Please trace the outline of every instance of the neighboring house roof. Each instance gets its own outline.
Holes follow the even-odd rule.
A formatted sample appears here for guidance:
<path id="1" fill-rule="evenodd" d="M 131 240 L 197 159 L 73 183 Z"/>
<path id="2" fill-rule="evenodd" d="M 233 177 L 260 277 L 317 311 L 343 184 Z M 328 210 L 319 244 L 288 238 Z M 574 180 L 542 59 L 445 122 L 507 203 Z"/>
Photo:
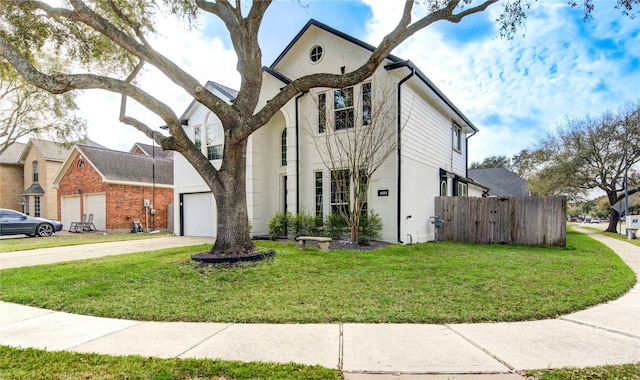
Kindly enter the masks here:
<path id="1" fill-rule="evenodd" d="M 40 183 L 33 183 L 30 187 L 21 192 L 21 195 L 44 195 L 45 193 L 44 189 L 38 184 Z"/>
<path id="2" fill-rule="evenodd" d="M 23 163 L 27 160 L 26 153 L 33 147 L 38 150 L 40 154 L 45 160 L 63 162 L 72 148 L 73 144 L 65 144 L 52 141 L 31 138 L 27 144 L 22 154 L 20 161 Z M 79 142 L 88 146 L 99 147 L 103 146 L 88 139 L 84 139 Z"/>
<path id="3" fill-rule="evenodd" d="M 147 156 L 159 158 L 173 159 L 173 151 L 166 151 L 161 148 L 163 147 L 146 144 L 140 143 L 135 143 L 133 147 L 132 147 L 129 152 L 134 154 L 135 149 L 138 148 Z"/>
<path id="4" fill-rule="evenodd" d="M 74 159 L 76 151 L 100 174 L 104 182 L 109 183 L 135 185 L 150 185 L 154 184 L 159 187 L 173 187 L 173 159 L 154 158 L 144 155 L 118 151 L 81 145 L 76 145 L 69 154 L 64 164 L 56 174 L 52 182 L 53 186 L 57 187 Z"/>
<path id="5" fill-rule="evenodd" d="M 10 165 L 22 165 L 20 159 L 22 155 L 27 144 L 18 142 L 15 142 L 6 149 L 0 156 L 0 163 Z"/>
<path id="6" fill-rule="evenodd" d="M 526 196 L 530 195 L 527 182 L 516 174 L 502 167 L 496 168 L 468 169 L 468 177 L 489 187 L 489 195 L 502 196 Z"/>
<path id="7" fill-rule="evenodd" d="M 225 86 L 213 81 L 207 81 L 204 87 L 211 91 L 215 94 L 217 91 L 227 102 L 231 103 L 238 95 L 238 91 Z M 180 120 L 188 120 L 192 111 L 194 110 L 197 104 L 200 104 L 194 99 L 184 112 L 180 118 Z"/>

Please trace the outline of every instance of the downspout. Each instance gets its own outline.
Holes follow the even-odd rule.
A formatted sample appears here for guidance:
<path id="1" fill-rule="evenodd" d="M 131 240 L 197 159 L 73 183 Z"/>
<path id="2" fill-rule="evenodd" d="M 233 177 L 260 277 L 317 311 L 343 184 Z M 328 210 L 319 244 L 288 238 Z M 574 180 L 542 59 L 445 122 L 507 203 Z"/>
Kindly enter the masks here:
<path id="1" fill-rule="evenodd" d="M 306 91 L 296 96 L 295 101 L 295 123 L 296 153 L 296 216 L 300 211 L 300 172 L 299 151 L 300 147 L 299 140 L 299 107 L 298 100 L 305 95 L 309 91 Z"/>
<path id="2" fill-rule="evenodd" d="M 407 62 L 406 67 L 411 68 L 411 73 L 398 82 L 397 99 L 397 134 L 398 138 L 397 157 L 397 241 L 401 244 L 405 244 L 401 239 L 401 172 L 401 138 L 402 122 L 401 115 L 402 117 L 401 106 L 401 86 L 412 77 L 415 75 L 415 69 L 413 65 Z"/>
<path id="3" fill-rule="evenodd" d="M 469 178 L 468 171 L 469 166 L 468 163 L 468 146 L 469 139 L 475 135 L 478 131 L 474 130 L 472 134 L 466 137 L 465 148 L 465 177 L 468 178 Z"/>

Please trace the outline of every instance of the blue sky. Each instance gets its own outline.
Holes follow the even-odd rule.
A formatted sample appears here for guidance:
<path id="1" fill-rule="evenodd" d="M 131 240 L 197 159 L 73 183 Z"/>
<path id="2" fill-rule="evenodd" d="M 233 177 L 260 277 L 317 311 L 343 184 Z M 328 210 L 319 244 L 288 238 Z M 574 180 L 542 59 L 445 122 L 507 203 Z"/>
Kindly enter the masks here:
<path id="1" fill-rule="evenodd" d="M 494 5 L 486 12 L 469 17 L 458 24 L 439 22 L 418 33 L 393 52 L 400 57 L 412 60 L 474 123 L 481 131 L 470 140 L 470 161 L 478 161 L 489 155 L 512 155 L 532 145 L 539 137 L 563 124 L 568 117 L 596 116 L 605 111 L 616 110 L 626 102 L 640 100 L 640 21 L 622 15 L 611 0 L 595 0 L 596 8 L 591 21 L 583 22 L 581 10 L 569 8 L 564 0 L 545 0 L 533 3 L 528 15 L 524 37 L 520 34 L 512 40 L 499 39 L 495 21 L 502 7 Z M 360 39 L 376 45 L 400 18 L 399 2 L 382 0 L 344 1 L 316 0 L 277 0 L 267 12 L 260 34 L 264 64 L 269 66 L 311 17 Z M 235 59 L 222 23 L 203 20 L 200 33 L 186 35 L 176 21 L 168 21 L 155 42 L 165 47 L 163 53 L 175 59 L 203 82 L 211 80 L 236 88 L 240 78 L 235 71 Z M 117 121 L 119 98 L 114 95 L 86 93 L 81 100 L 82 114 L 89 119 L 89 134 L 92 139 L 113 149 L 129 149 L 135 141 L 146 141 L 144 136 Z M 166 91 L 166 86 L 159 95 L 180 114 L 191 101 L 177 91 Z M 150 70 L 141 81 L 151 92 L 163 80 Z"/>

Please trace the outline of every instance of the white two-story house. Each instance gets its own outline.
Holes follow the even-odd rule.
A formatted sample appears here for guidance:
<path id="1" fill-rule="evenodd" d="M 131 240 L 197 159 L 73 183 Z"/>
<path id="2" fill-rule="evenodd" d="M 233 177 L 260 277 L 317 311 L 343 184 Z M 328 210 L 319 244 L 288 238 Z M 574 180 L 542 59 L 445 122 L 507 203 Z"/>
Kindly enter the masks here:
<path id="1" fill-rule="evenodd" d="M 390 55 L 373 75 L 361 84 L 344 89 L 316 88 L 292 98 L 267 124 L 252 135 L 248 142 L 247 175 L 247 204 L 253 235 L 267 235 L 267 222 L 278 211 L 295 213 L 304 211 L 312 215 L 328 215 L 339 200 L 335 193 L 334 177 L 324 163 L 313 139 L 324 139 L 326 133 L 334 133 L 337 139 L 341 130 L 347 128 L 367 128 L 367 119 L 376 105 L 376 95 L 383 91 L 387 99 L 384 103 L 393 116 L 386 127 L 391 129 L 399 142 L 392 153 L 368 181 L 367 209 L 376 211 L 383 220 L 382 240 L 389 242 L 422 242 L 434 239 L 434 227 L 430 220 L 434 213 L 434 198 L 441 195 L 480 196 L 484 188 L 467 177 L 467 140 L 479 130 L 412 62 Z M 373 49 L 370 45 L 312 19 L 290 43 L 271 66 L 264 68 L 260 108 L 289 81 L 308 74 L 320 72 L 339 73 L 353 70 L 365 62 Z M 213 195 L 198 174 L 180 154 L 176 154 L 174 163 L 175 231 L 178 235 L 215 236 L 217 219 Z M 216 167 L 220 165 L 224 136 L 219 118 L 204 107 L 194 101 L 182 115 L 185 130 Z M 208 82 L 205 87 L 216 95 L 230 102 L 238 92 L 213 82 Z"/>

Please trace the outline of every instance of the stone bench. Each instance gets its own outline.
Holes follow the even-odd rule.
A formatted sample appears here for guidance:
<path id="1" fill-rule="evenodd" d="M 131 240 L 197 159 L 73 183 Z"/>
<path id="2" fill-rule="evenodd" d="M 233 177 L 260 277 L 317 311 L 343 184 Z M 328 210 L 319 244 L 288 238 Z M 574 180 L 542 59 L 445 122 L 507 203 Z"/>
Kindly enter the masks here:
<path id="1" fill-rule="evenodd" d="M 306 242 L 309 241 L 314 241 L 318 242 L 320 250 L 321 251 L 329 251 L 329 244 L 332 240 L 331 238 L 327 237 L 300 236 L 295 240 L 297 240 L 301 250 L 304 250 L 306 247 Z"/>

